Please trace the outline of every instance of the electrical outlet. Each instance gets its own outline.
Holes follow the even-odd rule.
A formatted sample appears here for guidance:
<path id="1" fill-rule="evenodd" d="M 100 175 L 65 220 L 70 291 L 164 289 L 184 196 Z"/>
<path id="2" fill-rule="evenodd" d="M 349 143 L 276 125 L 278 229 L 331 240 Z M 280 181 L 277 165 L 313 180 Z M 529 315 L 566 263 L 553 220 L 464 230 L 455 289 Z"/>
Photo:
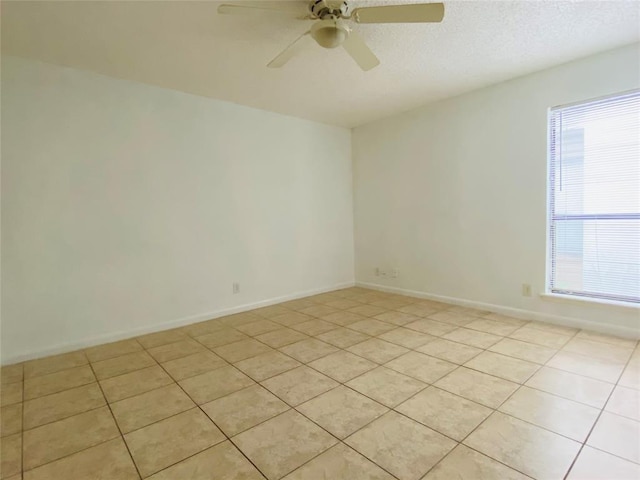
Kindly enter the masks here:
<path id="1" fill-rule="evenodd" d="M 233 294 L 238 294 L 240 290 L 240 286 L 239 283 L 235 283 L 235 281 L 232 285 L 232 290 Z"/>
<path id="2" fill-rule="evenodd" d="M 531 292 L 531 285 L 527 284 L 522 284 L 522 296 L 527 297 L 531 297 L 532 293 Z"/>

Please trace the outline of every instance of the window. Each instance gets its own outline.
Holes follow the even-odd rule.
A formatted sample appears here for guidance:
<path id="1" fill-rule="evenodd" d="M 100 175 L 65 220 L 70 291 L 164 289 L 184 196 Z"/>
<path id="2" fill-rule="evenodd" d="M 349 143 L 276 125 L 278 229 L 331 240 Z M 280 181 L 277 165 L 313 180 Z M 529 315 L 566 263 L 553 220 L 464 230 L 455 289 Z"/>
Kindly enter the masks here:
<path id="1" fill-rule="evenodd" d="M 640 90 L 587 102 L 551 109 L 549 120 L 549 244 L 548 292 L 553 293 L 618 301 L 640 303 Z"/>

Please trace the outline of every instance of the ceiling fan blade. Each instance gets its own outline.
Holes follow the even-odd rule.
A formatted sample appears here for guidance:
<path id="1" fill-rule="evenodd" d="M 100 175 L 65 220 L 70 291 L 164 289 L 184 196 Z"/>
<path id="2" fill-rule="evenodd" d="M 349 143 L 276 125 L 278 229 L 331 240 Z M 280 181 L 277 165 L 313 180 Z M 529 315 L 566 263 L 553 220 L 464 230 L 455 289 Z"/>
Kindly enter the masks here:
<path id="1" fill-rule="evenodd" d="M 217 10 L 218 14 L 233 14 L 246 15 L 267 14 L 271 13 L 275 14 L 292 16 L 302 18 L 310 18 L 308 8 L 305 3 L 288 1 L 266 1 L 262 2 L 245 2 L 234 4 L 223 4 L 219 6 Z"/>
<path id="2" fill-rule="evenodd" d="M 352 31 L 342 45 L 343 47 L 362 69 L 362 70 L 367 71 L 379 65 L 380 61 L 365 43 L 363 38 L 355 31 Z"/>
<path id="3" fill-rule="evenodd" d="M 352 12 L 351 19 L 358 23 L 434 23 L 441 22 L 444 16 L 444 3 L 426 3 L 424 4 L 417 4 L 395 5 L 369 7 L 357 8 Z"/>
<path id="4" fill-rule="evenodd" d="M 310 32 L 308 31 L 299 37 L 292 43 L 287 47 L 267 65 L 270 68 L 279 68 L 283 66 L 304 47 L 304 39 L 306 39 Z"/>

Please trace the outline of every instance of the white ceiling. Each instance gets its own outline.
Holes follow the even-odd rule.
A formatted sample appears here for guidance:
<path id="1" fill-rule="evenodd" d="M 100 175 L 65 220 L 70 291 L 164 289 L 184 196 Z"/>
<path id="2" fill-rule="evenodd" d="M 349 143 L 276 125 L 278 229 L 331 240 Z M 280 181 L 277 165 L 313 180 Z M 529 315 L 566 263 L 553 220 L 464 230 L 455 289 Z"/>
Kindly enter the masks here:
<path id="1" fill-rule="evenodd" d="M 163 1 L 88 1 L 2 2 L 2 52 L 87 70 L 336 125 L 352 127 L 433 101 L 640 40 L 640 1 L 447 1 L 444 22 L 435 24 L 355 25 L 381 61 L 379 68 L 363 73 L 342 49 L 326 50 L 314 45 L 279 71 L 264 66 L 281 50 L 309 27 L 311 22 L 270 15 L 266 17 L 216 15 L 217 2 Z M 417 3 L 412 1 L 352 1 L 350 7 L 394 3 Z"/>

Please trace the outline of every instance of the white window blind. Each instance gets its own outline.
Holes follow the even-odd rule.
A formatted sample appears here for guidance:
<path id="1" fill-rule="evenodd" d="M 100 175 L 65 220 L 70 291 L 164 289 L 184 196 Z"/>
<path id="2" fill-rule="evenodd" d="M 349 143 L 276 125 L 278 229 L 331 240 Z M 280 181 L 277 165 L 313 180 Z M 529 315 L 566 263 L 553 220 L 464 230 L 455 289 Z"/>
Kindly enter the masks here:
<path id="1" fill-rule="evenodd" d="M 640 90 L 587 102 L 551 109 L 549 123 L 550 146 L 549 193 L 549 292 L 554 293 L 619 301 L 640 303 Z"/>

